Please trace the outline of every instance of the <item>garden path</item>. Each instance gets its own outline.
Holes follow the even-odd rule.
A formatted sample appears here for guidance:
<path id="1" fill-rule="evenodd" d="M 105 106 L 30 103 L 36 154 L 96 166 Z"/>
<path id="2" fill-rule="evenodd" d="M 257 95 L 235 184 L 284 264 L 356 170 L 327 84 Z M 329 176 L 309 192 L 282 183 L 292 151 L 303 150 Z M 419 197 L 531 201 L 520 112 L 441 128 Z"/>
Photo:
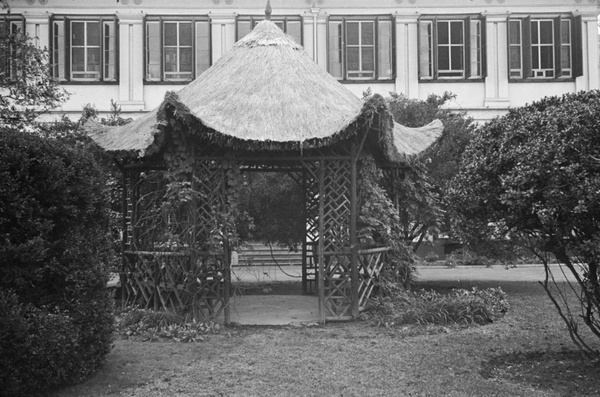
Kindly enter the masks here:
<path id="1" fill-rule="evenodd" d="M 282 295 L 265 293 L 264 295 L 250 295 L 241 293 L 235 295 L 232 301 L 231 321 L 241 325 L 295 325 L 318 322 L 318 300 L 316 295 Z M 475 282 L 512 281 L 536 282 L 544 279 L 544 268 L 540 265 L 519 265 L 515 267 L 494 266 L 490 268 L 475 266 L 449 268 L 445 266 L 418 266 L 418 280 L 423 282 L 434 281 L 471 281 Z M 284 266 L 280 267 L 274 266 L 241 266 L 232 268 L 232 279 L 234 283 L 272 285 L 300 280 L 301 274 L 301 266 Z M 558 281 L 564 278 L 558 265 L 551 265 L 551 269 Z"/>

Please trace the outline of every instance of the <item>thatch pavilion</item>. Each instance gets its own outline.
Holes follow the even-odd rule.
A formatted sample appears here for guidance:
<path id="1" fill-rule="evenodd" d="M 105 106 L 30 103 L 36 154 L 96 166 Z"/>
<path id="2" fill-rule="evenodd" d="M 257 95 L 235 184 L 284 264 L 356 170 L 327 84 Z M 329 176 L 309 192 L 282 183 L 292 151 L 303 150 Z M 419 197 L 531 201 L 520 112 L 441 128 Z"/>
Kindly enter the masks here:
<path id="1" fill-rule="evenodd" d="M 160 107 L 125 126 L 108 127 L 93 123 L 87 125 L 88 134 L 103 148 L 113 153 L 123 171 L 123 203 L 124 225 L 122 285 L 125 298 L 149 307 L 190 311 L 198 318 L 215 318 L 223 313 L 225 322 L 229 322 L 230 274 L 231 250 L 235 245 L 232 220 L 235 215 L 240 173 L 251 170 L 288 172 L 305 190 L 306 236 L 302 249 L 303 289 L 318 291 L 321 321 L 356 317 L 369 296 L 386 257 L 387 247 L 359 251 L 357 240 L 358 195 L 357 190 L 357 162 L 361 156 L 370 154 L 393 176 L 404 164 L 407 156 L 420 152 L 436 140 L 443 128 L 439 121 L 415 130 L 394 123 L 383 97 L 376 95 L 365 101 L 359 99 L 309 58 L 303 49 L 271 22 L 267 20 L 262 22 L 201 76 L 177 93 L 167 93 Z"/>

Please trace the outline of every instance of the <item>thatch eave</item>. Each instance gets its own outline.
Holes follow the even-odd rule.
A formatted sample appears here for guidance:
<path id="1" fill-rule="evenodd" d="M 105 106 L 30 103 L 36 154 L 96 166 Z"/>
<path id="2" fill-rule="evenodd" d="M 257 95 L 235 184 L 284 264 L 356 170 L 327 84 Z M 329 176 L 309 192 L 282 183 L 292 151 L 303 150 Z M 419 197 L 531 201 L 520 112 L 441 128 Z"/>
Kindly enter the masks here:
<path id="1" fill-rule="evenodd" d="M 216 130 L 207 125 L 204 120 L 193 113 L 179 98 L 178 94 L 174 92 L 168 92 L 158 113 L 169 119 L 176 119 L 185 126 L 184 130 L 199 137 L 207 142 L 232 149 L 252 151 L 299 151 L 320 148 L 333 145 L 355 135 L 360 128 L 362 111 L 358 113 L 344 128 L 329 136 L 300 140 L 243 139 L 230 133 Z M 275 125 L 277 120 L 272 120 Z"/>
<path id="2" fill-rule="evenodd" d="M 279 152 L 301 151 L 321 148 L 334 145 L 357 135 L 359 131 L 367 131 L 370 151 L 380 163 L 386 163 L 390 165 L 398 165 L 406 163 L 409 157 L 423 152 L 437 140 L 443 131 L 443 125 L 438 119 L 425 126 L 417 128 L 406 127 L 394 122 L 384 99 L 379 95 L 375 95 L 365 102 L 361 110 L 347 127 L 334 134 L 323 138 L 315 138 L 302 141 L 282 141 L 251 139 L 242 139 L 206 126 L 201 118 L 196 116 L 179 98 L 176 92 L 168 92 L 159 108 L 154 111 L 127 125 L 114 127 L 105 126 L 95 121 L 88 121 L 84 127 L 89 136 L 103 148 L 117 157 L 132 157 L 144 158 L 152 155 L 160 150 L 165 139 L 164 130 L 178 128 L 186 133 L 195 135 L 205 142 L 234 150 Z"/>

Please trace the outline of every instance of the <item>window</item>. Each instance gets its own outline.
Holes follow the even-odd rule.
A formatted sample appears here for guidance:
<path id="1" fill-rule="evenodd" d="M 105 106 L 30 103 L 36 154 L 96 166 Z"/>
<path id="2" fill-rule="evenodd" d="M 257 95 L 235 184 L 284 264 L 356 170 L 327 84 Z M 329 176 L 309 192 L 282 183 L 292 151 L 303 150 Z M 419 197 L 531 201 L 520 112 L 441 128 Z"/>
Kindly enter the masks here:
<path id="1" fill-rule="evenodd" d="M 580 17 L 566 16 L 532 17 L 534 16 L 515 17 L 511 16 L 508 21 L 508 35 L 509 79 L 548 79 L 571 78 L 582 75 L 581 44 L 581 21 Z"/>
<path id="2" fill-rule="evenodd" d="M 393 72 L 394 68 L 393 61 L 393 29 L 392 16 L 365 17 L 330 17 L 328 24 L 328 68 L 331 75 L 340 80 L 390 80 L 394 77 Z"/>
<path id="3" fill-rule="evenodd" d="M 282 31 L 294 39 L 298 44 L 302 45 L 302 19 L 297 16 L 272 16 L 271 21 L 277 25 Z M 264 20 L 264 16 L 239 16 L 237 19 L 237 40 L 242 38 L 252 31 L 258 22 Z"/>
<path id="4" fill-rule="evenodd" d="M 191 18 L 181 17 L 148 17 L 145 24 L 145 81 L 150 82 L 187 82 L 193 80 L 210 67 L 211 63 L 210 40 L 210 20 L 206 17 Z"/>
<path id="5" fill-rule="evenodd" d="M 66 16 L 53 16 L 51 20 L 51 63 L 53 76 L 61 81 L 84 82 L 92 81 L 111 82 L 117 82 L 117 19 L 113 16 L 90 17 Z"/>
<path id="6" fill-rule="evenodd" d="M 0 41 L 0 80 L 12 80 L 16 78 L 18 70 L 17 63 L 17 53 L 18 49 L 8 37 L 17 35 L 24 34 L 24 19 L 22 16 L 12 15 L 0 15 L 0 37 L 2 38 Z"/>
<path id="7" fill-rule="evenodd" d="M 419 42 L 419 75 L 421 80 L 450 79 L 480 79 L 485 77 L 485 56 L 484 52 L 485 34 L 485 20 L 482 16 L 450 17 L 427 16 L 420 19 L 418 28 Z"/>

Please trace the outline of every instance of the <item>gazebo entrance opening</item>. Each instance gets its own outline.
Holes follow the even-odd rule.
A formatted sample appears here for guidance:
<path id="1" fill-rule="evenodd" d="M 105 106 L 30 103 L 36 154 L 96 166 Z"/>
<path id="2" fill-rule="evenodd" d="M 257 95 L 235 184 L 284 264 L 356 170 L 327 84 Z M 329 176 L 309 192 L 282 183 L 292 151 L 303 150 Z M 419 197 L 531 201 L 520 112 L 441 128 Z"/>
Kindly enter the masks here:
<path id="1" fill-rule="evenodd" d="M 314 217 L 308 217 L 307 202 L 305 191 L 306 181 L 303 168 L 297 167 L 267 167 L 263 165 L 243 165 L 239 168 L 242 174 L 243 185 L 241 189 L 240 206 L 242 213 L 242 218 L 238 229 L 242 243 L 232 255 L 232 283 L 235 293 L 246 294 L 316 295 L 316 273 L 312 256 L 314 242 L 316 238 L 314 225 Z"/>

